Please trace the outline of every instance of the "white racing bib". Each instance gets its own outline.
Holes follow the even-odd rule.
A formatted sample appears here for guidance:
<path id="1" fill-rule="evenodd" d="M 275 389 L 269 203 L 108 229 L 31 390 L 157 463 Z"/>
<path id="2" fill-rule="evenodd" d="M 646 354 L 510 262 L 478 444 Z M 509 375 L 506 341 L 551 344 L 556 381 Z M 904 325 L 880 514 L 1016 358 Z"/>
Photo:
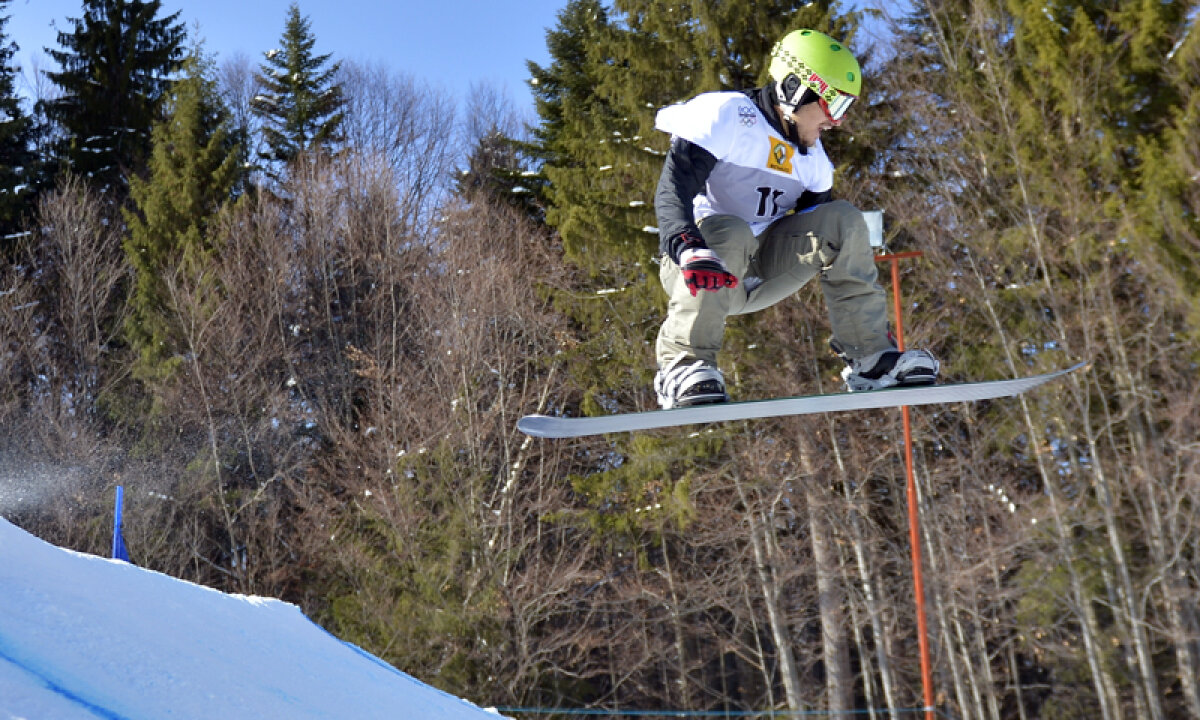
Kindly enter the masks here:
<path id="1" fill-rule="evenodd" d="M 686 102 L 664 108 L 656 115 L 656 128 L 699 145 L 716 157 L 718 162 L 708 179 L 704 191 L 693 199 L 693 210 L 696 221 L 715 214 L 730 214 L 747 221 L 757 236 L 772 222 L 790 211 L 804 191 L 823 192 L 832 187 L 833 167 L 819 141 L 804 155 L 775 131 L 750 98 L 740 92 L 713 92 L 702 94 Z"/>

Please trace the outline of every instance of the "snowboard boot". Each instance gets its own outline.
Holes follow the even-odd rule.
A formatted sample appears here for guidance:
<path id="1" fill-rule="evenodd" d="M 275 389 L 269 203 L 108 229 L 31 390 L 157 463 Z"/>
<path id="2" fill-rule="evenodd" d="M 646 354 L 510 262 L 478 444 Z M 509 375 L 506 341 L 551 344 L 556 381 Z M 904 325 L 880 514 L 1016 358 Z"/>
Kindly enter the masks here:
<path id="1" fill-rule="evenodd" d="M 726 393 L 722 373 L 718 369 L 698 360 L 688 362 L 689 358 L 681 354 L 664 367 L 659 370 L 655 377 L 654 387 L 659 405 L 664 409 L 725 402 L 729 399 Z"/>
<path id="2" fill-rule="evenodd" d="M 847 365 L 840 374 L 849 392 L 865 391 L 897 386 L 927 385 L 935 382 L 940 368 L 938 360 L 927 350 L 907 350 L 889 349 L 877 352 L 862 358 L 854 359 L 847 357 L 835 341 L 830 344 Z"/>

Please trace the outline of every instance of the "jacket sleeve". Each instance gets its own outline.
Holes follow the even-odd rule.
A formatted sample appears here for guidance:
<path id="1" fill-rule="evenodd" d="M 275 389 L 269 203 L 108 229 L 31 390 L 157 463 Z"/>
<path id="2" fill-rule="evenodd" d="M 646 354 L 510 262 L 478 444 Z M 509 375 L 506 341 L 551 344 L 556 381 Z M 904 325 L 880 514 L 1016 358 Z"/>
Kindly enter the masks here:
<path id="1" fill-rule="evenodd" d="M 832 201 L 832 193 L 830 189 L 820 192 L 804 191 L 798 200 L 795 207 L 795 212 L 800 213 L 810 209 L 820 204 Z"/>
<path id="2" fill-rule="evenodd" d="M 655 208 L 660 237 L 659 250 L 678 264 L 680 252 L 687 247 L 705 247 L 704 242 L 696 226 L 693 213 L 693 199 L 703 191 L 707 180 L 717 162 L 716 157 L 702 147 L 677 136 L 672 142 L 662 169 L 655 196 Z"/>

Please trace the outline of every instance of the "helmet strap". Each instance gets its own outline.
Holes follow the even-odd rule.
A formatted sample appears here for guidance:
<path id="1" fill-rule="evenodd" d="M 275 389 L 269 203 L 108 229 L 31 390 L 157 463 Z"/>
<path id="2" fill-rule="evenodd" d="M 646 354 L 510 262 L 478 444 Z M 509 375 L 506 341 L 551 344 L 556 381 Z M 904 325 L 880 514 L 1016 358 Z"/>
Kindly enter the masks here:
<path id="1" fill-rule="evenodd" d="M 795 123 L 792 118 L 790 113 L 786 112 L 781 119 L 785 138 L 803 150 L 805 149 L 799 137 L 799 131 Z"/>
<path id="2" fill-rule="evenodd" d="M 820 98 L 815 92 L 801 84 L 800 88 L 804 91 L 793 91 L 793 95 L 798 98 L 798 102 L 792 103 L 785 103 L 782 96 L 784 82 L 770 84 L 771 101 L 781 110 L 779 118 L 780 128 L 785 138 L 797 146 L 801 155 L 807 155 L 808 148 L 800 139 L 799 130 L 792 118 L 796 108 L 816 101 Z M 790 76 L 792 78 L 796 78 L 795 74 Z"/>
<path id="3" fill-rule="evenodd" d="M 801 155 L 808 155 L 808 148 L 801 139 L 799 133 L 799 129 L 793 120 L 790 113 L 785 113 L 780 119 L 784 137 L 796 147 Z"/>

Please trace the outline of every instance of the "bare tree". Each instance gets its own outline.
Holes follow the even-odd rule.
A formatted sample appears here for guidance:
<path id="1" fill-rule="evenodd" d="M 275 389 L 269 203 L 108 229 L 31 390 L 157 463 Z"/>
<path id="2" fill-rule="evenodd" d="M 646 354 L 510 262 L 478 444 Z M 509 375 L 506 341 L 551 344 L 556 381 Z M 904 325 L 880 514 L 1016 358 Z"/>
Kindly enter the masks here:
<path id="1" fill-rule="evenodd" d="M 218 94 L 229 111 L 232 126 L 240 132 L 242 142 L 249 144 L 245 149 L 248 157 L 258 157 L 261 140 L 260 128 L 262 120 L 252 110 L 252 100 L 261 90 L 257 77 L 257 69 L 253 61 L 244 53 L 239 51 L 220 62 L 216 76 Z"/>
<path id="2" fill-rule="evenodd" d="M 36 308 L 34 341 L 25 346 L 34 353 L 28 360 L 33 371 L 29 399 L 47 433 L 45 450 L 60 456 L 78 452 L 86 437 L 96 438 L 100 428 L 97 421 L 98 403 L 120 376 L 107 362 L 124 315 L 118 284 L 127 276 L 120 255 L 119 225 L 108 215 L 108 206 L 78 178 L 68 177 L 61 181 L 57 189 L 40 200 L 26 268 L 39 288 L 32 308 Z"/>
<path id="3" fill-rule="evenodd" d="M 432 211 L 445 199 L 452 164 L 456 158 L 455 103 L 451 96 L 437 91 L 411 77 L 377 64 L 362 64 L 348 61 L 341 64 L 338 79 L 345 96 L 345 118 L 342 125 L 348 149 L 358 154 L 382 159 L 389 167 L 400 193 L 400 210 L 405 224 L 431 226 Z"/>
<path id="4" fill-rule="evenodd" d="M 505 91 L 489 84 L 474 81 L 469 87 L 466 105 L 462 113 L 462 140 L 464 146 L 473 147 L 489 134 L 498 133 L 513 139 L 524 139 L 526 134 L 526 123 Z"/>

